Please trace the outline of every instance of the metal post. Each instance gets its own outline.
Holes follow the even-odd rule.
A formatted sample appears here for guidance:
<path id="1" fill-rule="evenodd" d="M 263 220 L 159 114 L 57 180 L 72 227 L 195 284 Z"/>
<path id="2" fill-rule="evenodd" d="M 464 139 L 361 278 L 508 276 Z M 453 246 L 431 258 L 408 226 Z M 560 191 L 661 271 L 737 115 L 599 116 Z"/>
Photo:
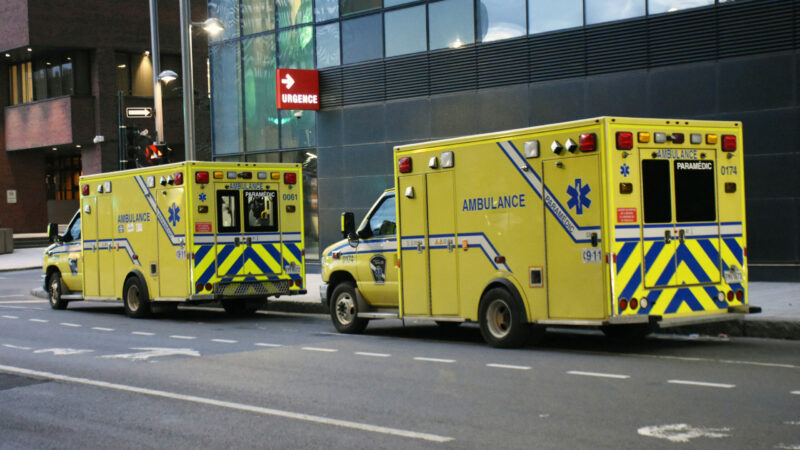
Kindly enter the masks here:
<path id="1" fill-rule="evenodd" d="M 182 53 L 183 89 L 184 134 L 185 158 L 187 161 L 195 159 L 194 99 L 193 73 L 192 50 L 191 27 L 191 15 L 190 0 L 180 0 L 181 40 Z"/>
<path id="2" fill-rule="evenodd" d="M 119 164 L 119 170 L 127 169 L 127 129 L 124 120 L 124 97 L 122 91 L 118 91 L 118 142 Z"/>
<path id="3" fill-rule="evenodd" d="M 158 78 L 161 71 L 160 64 L 160 52 L 158 24 L 158 11 L 157 0 L 150 0 L 151 43 L 151 59 L 153 75 L 154 91 L 155 134 L 155 143 L 165 143 L 163 127 L 162 93 L 161 84 Z"/>

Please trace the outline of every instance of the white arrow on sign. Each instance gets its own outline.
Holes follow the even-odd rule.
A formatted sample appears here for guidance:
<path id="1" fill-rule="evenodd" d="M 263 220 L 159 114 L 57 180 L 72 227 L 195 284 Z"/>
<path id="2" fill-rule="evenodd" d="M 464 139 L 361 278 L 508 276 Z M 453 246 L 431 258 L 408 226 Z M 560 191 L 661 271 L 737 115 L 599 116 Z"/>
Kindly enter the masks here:
<path id="1" fill-rule="evenodd" d="M 131 350 L 140 350 L 140 352 L 135 353 L 131 353 L 111 355 L 103 355 L 102 358 L 115 358 L 137 360 L 146 360 L 153 357 L 175 356 L 175 355 L 199 357 L 200 353 L 192 349 L 180 348 L 131 348 Z"/>
<path id="2" fill-rule="evenodd" d="M 295 80 L 292 78 L 290 74 L 286 74 L 286 75 L 281 81 L 281 83 L 285 85 L 287 89 L 291 89 L 294 84 L 295 84 Z"/>

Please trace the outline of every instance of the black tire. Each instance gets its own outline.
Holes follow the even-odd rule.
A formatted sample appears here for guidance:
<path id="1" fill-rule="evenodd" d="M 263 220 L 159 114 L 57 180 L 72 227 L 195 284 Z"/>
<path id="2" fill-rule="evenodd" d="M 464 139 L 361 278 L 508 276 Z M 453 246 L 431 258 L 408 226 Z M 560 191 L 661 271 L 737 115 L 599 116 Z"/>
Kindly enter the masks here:
<path id="1" fill-rule="evenodd" d="M 67 309 L 68 301 L 62 298 L 62 290 L 63 288 L 61 280 L 60 272 L 54 271 L 47 277 L 47 283 L 50 307 L 55 310 L 62 310 Z"/>
<path id="2" fill-rule="evenodd" d="M 632 325 L 608 325 L 601 327 L 601 331 L 605 334 L 607 338 L 620 341 L 632 342 L 641 341 L 653 331 L 649 324 L 634 324 Z"/>
<path id="3" fill-rule="evenodd" d="M 368 323 L 367 319 L 357 318 L 358 310 L 355 289 L 352 282 L 346 281 L 337 285 L 333 291 L 330 307 L 330 313 L 334 326 L 340 333 L 353 334 L 361 333 L 366 327 Z"/>
<path id="4" fill-rule="evenodd" d="M 529 327 L 524 322 L 523 308 L 505 288 L 493 288 L 486 292 L 481 299 L 479 315 L 481 334 L 489 346 L 500 348 L 516 348 L 524 344 L 529 334 Z"/>
<path id="5" fill-rule="evenodd" d="M 241 317 L 254 315 L 258 309 L 266 305 L 265 301 L 232 300 L 231 300 L 222 300 L 222 306 L 229 315 Z"/>
<path id="6" fill-rule="evenodd" d="M 137 276 L 131 276 L 126 281 L 123 288 L 123 299 L 125 314 L 132 318 L 145 318 L 151 316 L 151 304 L 148 292 L 146 287 Z"/>

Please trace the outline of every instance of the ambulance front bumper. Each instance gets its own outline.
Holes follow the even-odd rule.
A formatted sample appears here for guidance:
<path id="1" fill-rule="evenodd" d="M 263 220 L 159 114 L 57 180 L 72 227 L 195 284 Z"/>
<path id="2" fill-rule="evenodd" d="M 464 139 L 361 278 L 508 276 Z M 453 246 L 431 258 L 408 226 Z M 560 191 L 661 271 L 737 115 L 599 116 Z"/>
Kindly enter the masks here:
<path id="1" fill-rule="evenodd" d="M 722 322 L 739 320 L 748 314 L 755 314 L 761 312 L 761 307 L 745 305 L 746 306 L 731 306 L 726 313 L 702 315 L 683 317 L 671 317 L 665 318 L 660 315 L 641 315 L 619 316 L 613 316 L 603 323 L 603 325 L 615 325 L 638 324 L 648 323 L 656 328 L 666 328 L 689 325 L 718 322 Z"/>

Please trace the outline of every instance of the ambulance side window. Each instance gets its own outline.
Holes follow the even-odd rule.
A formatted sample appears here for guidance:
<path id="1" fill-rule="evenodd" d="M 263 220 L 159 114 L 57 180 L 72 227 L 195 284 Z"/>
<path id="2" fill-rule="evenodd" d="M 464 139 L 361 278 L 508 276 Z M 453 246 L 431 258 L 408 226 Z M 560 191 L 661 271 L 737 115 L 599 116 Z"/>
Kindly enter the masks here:
<path id="1" fill-rule="evenodd" d="M 392 196 L 385 199 L 375 211 L 370 220 L 368 229 L 371 231 L 371 236 L 381 236 L 394 235 L 396 232 L 396 220 L 395 197 Z"/>
<path id="2" fill-rule="evenodd" d="M 72 242 L 80 240 L 81 234 L 81 219 L 80 214 L 77 214 L 69 226 L 63 237 L 64 242 Z"/>
<path id="3" fill-rule="evenodd" d="M 675 197 L 676 207 L 676 222 L 708 222 L 716 220 L 716 197 L 714 175 L 714 161 L 680 160 L 675 160 L 674 165 Z"/>
<path id="4" fill-rule="evenodd" d="M 218 229 L 221 232 L 239 232 L 241 229 L 239 207 L 240 203 L 239 198 L 239 191 L 231 190 L 219 190 L 217 193 L 217 207 Z"/>
<path id="5" fill-rule="evenodd" d="M 266 191 L 261 190 L 257 191 L 244 191 L 245 210 L 245 232 L 269 232 L 278 230 L 278 220 L 277 191 L 270 190 Z"/>
<path id="6" fill-rule="evenodd" d="M 644 223 L 667 223 L 671 221 L 671 203 L 670 172 L 669 161 L 665 160 L 642 160 L 642 191 Z"/>

